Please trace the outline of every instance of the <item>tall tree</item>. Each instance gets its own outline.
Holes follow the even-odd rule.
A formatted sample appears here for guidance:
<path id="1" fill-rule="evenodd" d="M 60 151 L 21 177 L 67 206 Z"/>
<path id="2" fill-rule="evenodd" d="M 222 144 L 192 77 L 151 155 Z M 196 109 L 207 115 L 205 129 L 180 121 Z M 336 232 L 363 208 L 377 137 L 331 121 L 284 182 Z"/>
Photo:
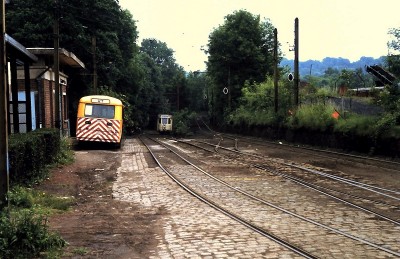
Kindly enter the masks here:
<path id="1" fill-rule="evenodd" d="M 60 46 L 77 55 L 85 64 L 89 74 L 93 71 L 93 55 L 92 46 L 93 38 L 96 38 L 96 61 L 98 72 L 98 79 L 99 85 L 107 85 L 114 88 L 125 75 L 125 69 L 137 50 L 136 44 L 137 34 L 136 26 L 131 14 L 125 10 L 121 10 L 117 0 L 89 0 L 85 1 L 77 0 L 44 0 L 40 1 L 30 0 L 13 0 L 7 7 L 7 32 L 26 47 L 53 47 L 53 28 L 54 19 L 58 17 L 60 22 Z M 91 77 L 87 77 L 87 82 L 91 83 Z"/>
<path id="2" fill-rule="evenodd" d="M 206 111 L 207 109 L 208 103 L 210 96 L 208 89 L 209 82 L 208 81 L 208 76 L 204 73 L 197 71 L 196 72 L 192 72 L 188 74 L 187 79 L 187 96 L 190 96 L 190 101 L 188 105 L 189 110 L 199 112 Z"/>
<path id="3" fill-rule="evenodd" d="M 400 56 L 398 55 L 389 55 L 386 59 L 386 63 L 390 71 L 391 72 L 398 77 L 400 77 Z M 388 33 L 392 35 L 394 39 L 388 42 L 388 47 L 396 52 L 400 52 L 400 28 L 391 28 Z"/>
<path id="4" fill-rule="evenodd" d="M 137 84 L 138 86 L 135 90 L 135 92 L 132 96 L 130 103 L 132 104 L 134 113 L 133 115 L 136 127 L 144 128 L 148 126 L 153 120 L 155 124 L 155 120 L 157 113 L 165 111 L 159 111 L 159 107 L 168 107 L 167 101 L 164 95 L 165 90 L 162 88 L 161 79 L 161 69 L 147 53 L 141 52 L 131 62 L 132 70 L 137 72 L 136 73 L 133 79 Z"/>
<path id="5" fill-rule="evenodd" d="M 68 92 L 70 104 L 70 114 L 71 122 L 75 121 L 77 103 L 78 99 L 84 95 L 92 93 L 91 88 L 93 81 L 92 76 L 95 63 L 97 68 L 98 88 L 106 86 L 113 90 L 127 95 L 127 100 L 134 100 L 139 87 L 137 78 L 140 74 L 137 67 L 131 64 L 138 52 L 136 42 L 138 34 L 135 22 L 130 12 L 121 9 L 117 0 L 43 0 L 39 1 L 33 0 L 13 0 L 7 7 L 6 19 L 7 33 L 25 46 L 30 47 L 53 47 L 53 25 L 55 19 L 59 19 L 60 47 L 72 52 L 85 64 L 87 70 L 75 75 L 68 72 L 70 76 Z"/>
<path id="6" fill-rule="evenodd" d="M 140 51 L 147 54 L 153 61 L 155 65 L 159 67 L 161 75 L 160 81 L 162 88 L 162 92 L 165 96 L 168 101 L 168 105 L 164 103 L 165 106 L 159 106 L 159 109 L 164 109 L 164 111 L 160 110 L 160 112 L 168 112 L 178 110 L 182 108 L 186 105 L 185 101 L 183 98 L 186 85 L 185 78 L 185 73 L 182 67 L 177 64 L 173 54 L 174 52 L 172 49 L 168 48 L 167 43 L 159 41 L 155 39 L 144 39 L 141 44 Z"/>
<path id="7" fill-rule="evenodd" d="M 216 103 L 214 104 L 218 114 L 222 114 L 222 111 L 229 111 L 237 108 L 239 99 L 241 95 L 241 89 L 244 85 L 245 81 L 254 82 L 261 82 L 265 79 L 266 75 L 273 73 L 273 27 L 269 20 L 261 21 L 259 16 L 256 16 L 244 10 L 239 10 L 225 17 L 225 23 L 217 28 L 210 34 L 207 53 L 209 54 L 207 66 L 207 70 L 210 76 L 214 79 L 215 85 L 215 97 Z M 226 87 L 225 96 L 222 91 Z"/>

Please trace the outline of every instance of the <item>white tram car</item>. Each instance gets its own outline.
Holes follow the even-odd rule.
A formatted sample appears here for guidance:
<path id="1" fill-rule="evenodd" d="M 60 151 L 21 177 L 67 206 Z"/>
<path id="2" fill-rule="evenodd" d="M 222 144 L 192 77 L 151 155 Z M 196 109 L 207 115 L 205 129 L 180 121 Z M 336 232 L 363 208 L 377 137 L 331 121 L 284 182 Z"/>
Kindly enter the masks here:
<path id="1" fill-rule="evenodd" d="M 170 133 L 172 132 L 172 128 L 173 120 L 172 115 L 164 114 L 160 114 L 158 115 L 157 126 L 157 131 L 161 133 Z"/>

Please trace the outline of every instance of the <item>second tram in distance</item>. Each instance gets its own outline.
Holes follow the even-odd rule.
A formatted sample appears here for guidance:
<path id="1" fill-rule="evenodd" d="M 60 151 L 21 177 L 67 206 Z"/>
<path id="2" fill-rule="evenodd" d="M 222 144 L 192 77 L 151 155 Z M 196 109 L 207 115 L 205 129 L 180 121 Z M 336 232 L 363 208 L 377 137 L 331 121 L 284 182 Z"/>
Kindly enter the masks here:
<path id="1" fill-rule="evenodd" d="M 172 115 L 164 114 L 160 114 L 158 115 L 157 126 L 157 131 L 161 133 L 170 133 L 172 132 L 172 128 L 173 120 Z"/>

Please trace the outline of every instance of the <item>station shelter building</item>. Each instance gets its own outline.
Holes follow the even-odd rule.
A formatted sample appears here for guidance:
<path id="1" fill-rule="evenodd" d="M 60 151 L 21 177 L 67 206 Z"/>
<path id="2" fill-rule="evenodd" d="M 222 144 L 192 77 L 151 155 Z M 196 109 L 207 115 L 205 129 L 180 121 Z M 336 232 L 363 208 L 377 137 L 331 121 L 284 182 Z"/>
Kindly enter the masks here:
<path id="1" fill-rule="evenodd" d="M 12 94 L 10 100 L 10 119 L 9 132 L 14 133 L 18 132 L 22 133 L 31 131 L 40 128 L 56 128 L 56 108 L 55 71 L 53 70 L 54 48 L 25 48 L 26 52 L 33 56 L 29 68 L 17 64 L 16 77 L 18 88 L 17 94 Z M 59 50 L 59 65 L 60 69 L 59 73 L 60 99 L 59 107 L 60 112 L 61 126 L 64 135 L 69 135 L 70 129 L 70 125 L 68 115 L 68 97 L 67 93 L 68 83 L 68 71 L 75 69 L 84 69 L 85 65 L 73 53 L 61 48 Z M 12 83 L 13 73 L 9 72 L 11 75 L 11 89 L 15 88 Z M 17 110 L 18 115 L 14 115 L 13 110 Z M 13 99 L 17 99 L 19 101 L 14 104 Z M 14 66 L 10 64 L 11 69 Z"/>

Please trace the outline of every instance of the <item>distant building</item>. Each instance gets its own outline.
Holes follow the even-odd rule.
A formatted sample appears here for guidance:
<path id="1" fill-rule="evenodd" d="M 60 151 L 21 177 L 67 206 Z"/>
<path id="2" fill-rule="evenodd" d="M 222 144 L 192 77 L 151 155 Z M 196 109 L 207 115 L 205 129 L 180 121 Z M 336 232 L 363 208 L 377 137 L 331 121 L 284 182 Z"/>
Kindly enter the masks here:
<path id="1" fill-rule="evenodd" d="M 341 96 L 349 95 L 361 97 L 365 97 L 376 96 L 379 92 L 383 91 L 385 87 L 365 87 L 361 88 L 349 89 L 346 85 L 342 84 L 344 85 L 340 85 L 338 89 L 338 94 Z"/>
<path id="2" fill-rule="evenodd" d="M 341 96 L 347 95 L 346 94 L 348 90 L 348 87 L 345 85 L 343 84 L 339 86 L 338 89 L 338 94 Z"/>
<path id="3" fill-rule="evenodd" d="M 367 97 L 374 96 L 379 92 L 383 91 L 385 87 L 381 86 L 379 87 L 369 87 L 353 89 L 349 89 L 348 92 L 353 95 L 361 97 Z"/>

